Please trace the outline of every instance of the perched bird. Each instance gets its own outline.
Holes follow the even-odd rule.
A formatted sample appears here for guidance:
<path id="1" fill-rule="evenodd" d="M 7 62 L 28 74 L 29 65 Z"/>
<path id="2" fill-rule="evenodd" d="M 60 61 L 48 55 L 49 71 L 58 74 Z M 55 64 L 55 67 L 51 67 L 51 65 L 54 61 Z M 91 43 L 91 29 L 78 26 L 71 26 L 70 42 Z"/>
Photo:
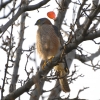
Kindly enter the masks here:
<path id="1" fill-rule="evenodd" d="M 56 26 L 52 25 L 52 23 L 46 18 L 42 18 L 38 20 L 37 21 L 35 25 L 38 25 L 38 28 L 36 38 L 36 48 L 38 53 L 42 60 L 46 61 L 51 58 L 55 56 L 59 53 L 61 45 L 60 40 L 60 39 L 57 35 L 58 33 L 57 32 L 59 31 Z M 58 75 L 59 77 L 59 81 L 61 88 L 64 92 L 69 92 L 70 90 L 66 76 L 66 72 L 65 70 L 64 63 L 59 63 L 58 65 L 54 66 L 55 71 L 59 73 Z"/>

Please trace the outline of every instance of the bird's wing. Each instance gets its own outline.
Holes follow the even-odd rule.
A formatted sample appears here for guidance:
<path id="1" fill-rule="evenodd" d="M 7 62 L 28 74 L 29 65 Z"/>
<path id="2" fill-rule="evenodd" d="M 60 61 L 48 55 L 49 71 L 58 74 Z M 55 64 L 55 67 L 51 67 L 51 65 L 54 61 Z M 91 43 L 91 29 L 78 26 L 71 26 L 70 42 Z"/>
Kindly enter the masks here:
<path id="1" fill-rule="evenodd" d="M 53 27 L 57 36 L 58 36 L 60 40 L 61 48 L 63 47 L 64 43 L 64 41 L 60 31 L 59 30 L 54 24 Z M 69 70 L 66 59 L 66 55 L 64 58 L 65 70 L 68 74 L 69 72 Z"/>

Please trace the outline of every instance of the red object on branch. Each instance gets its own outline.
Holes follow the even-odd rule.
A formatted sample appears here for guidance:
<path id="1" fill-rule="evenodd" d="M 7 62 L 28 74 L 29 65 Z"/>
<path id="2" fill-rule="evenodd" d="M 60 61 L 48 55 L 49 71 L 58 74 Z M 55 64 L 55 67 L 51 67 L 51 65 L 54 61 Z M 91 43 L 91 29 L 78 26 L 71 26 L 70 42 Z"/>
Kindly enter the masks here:
<path id="1" fill-rule="evenodd" d="M 49 11 L 47 14 L 48 17 L 52 19 L 56 19 L 56 15 L 54 11 Z"/>

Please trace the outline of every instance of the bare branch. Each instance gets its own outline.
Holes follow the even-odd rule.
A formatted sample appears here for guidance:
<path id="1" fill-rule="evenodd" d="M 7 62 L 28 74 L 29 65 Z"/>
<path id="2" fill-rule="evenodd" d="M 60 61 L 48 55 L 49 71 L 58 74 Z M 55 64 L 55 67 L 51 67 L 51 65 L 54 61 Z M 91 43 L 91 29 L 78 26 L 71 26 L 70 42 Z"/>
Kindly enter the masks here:
<path id="1" fill-rule="evenodd" d="M 41 80 L 42 77 L 40 76 L 45 74 L 43 73 L 48 73 L 53 67 L 54 66 L 59 62 L 60 57 L 62 53 L 62 51 L 60 54 L 53 58 L 51 62 L 48 62 L 46 66 L 45 65 L 44 70 L 41 70 L 34 76 L 38 75 Z M 16 98 L 23 93 L 31 88 L 31 87 L 34 83 L 31 78 L 25 85 L 19 88 L 12 93 L 6 96 L 6 98 L 8 98 L 10 96 L 14 98 L 15 99 Z M 67 53 L 76 48 L 78 44 L 82 42 L 84 39 L 84 37 L 80 36 L 82 37 L 77 38 L 78 43 L 70 43 L 67 45 L 67 49 L 65 49 L 66 54 Z M 5 100 L 9 100 L 11 99 L 3 99 Z M 100 35 L 100 34 L 99 33 L 99 35 Z M 29 84 L 30 84 L 30 85 L 29 86 Z M 23 90 L 22 91 L 22 89 L 23 89 Z M 19 91 L 20 91 L 20 92 L 19 93 Z M 17 93 L 17 94 L 16 95 L 16 93 Z"/>
<path id="2" fill-rule="evenodd" d="M 83 8 L 83 7 L 85 4 L 87 0 L 83 0 L 83 1 L 79 9 L 77 14 L 76 23 L 77 27 L 80 27 L 80 24 L 79 20 L 82 15 L 81 16 L 81 12 Z"/>
<path id="3" fill-rule="evenodd" d="M 13 18 L 8 21 L 5 25 L 0 28 L 0 33 L 5 32 L 9 26 L 11 26 L 12 23 L 16 20 L 17 20 L 17 19 L 23 12 L 27 11 L 31 11 L 39 8 L 49 2 L 51 0 L 44 0 L 39 3 L 35 5 L 31 5 L 19 8 L 19 9 L 15 15 L 14 14 Z"/>
<path id="4" fill-rule="evenodd" d="M 5 2 L 4 3 L 0 2 L 1 3 L 0 8 L 0 10 L 3 8 L 13 0 L 9 0 Z"/>
<path id="5" fill-rule="evenodd" d="M 22 52 L 22 46 L 23 42 L 24 38 L 23 40 L 24 36 L 24 32 L 25 24 L 25 19 L 27 15 L 28 14 L 24 13 L 22 15 L 21 21 L 21 25 L 19 39 L 20 37 L 18 47 L 16 53 L 16 58 L 13 71 L 13 74 L 10 87 L 9 91 L 10 93 L 14 91 L 16 88 L 16 83 L 18 78 L 17 75 L 18 77 L 17 73 L 18 75 L 19 64 Z"/>
<path id="6" fill-rule="evenodd" d="M 75 58 L 81 61 L 82 63 L 93 60 L 94 58 L 100 55 L 100 49 L 99 47 L 98 51 L 92 54 L 90 55 L 92 56 L 86 57 L 88 56 L 80 55 L 77 54 L 76 53 Z"/>
<path id="7" fill-rule="evenodd" d="M 66 12 L 71 1 L 72 0 L 62 0 L 64 1 L 60 0 L 58 1 L 60 1 L 59 4 L 61 7 L 62 8 L 64 9 L 60 9 L 58 13 L 57 17 L 55 21 L 55 26 L 57 26 L 59 30 L 61 27 L 61 25 L 64 19 Z"/>
<path id="8" fill-rule="evenodd" d="M 31 93 L 30 100 L 38 100 L 40 96 L 41 95 L 45 92 L 49 92 L 42 89 L 45 81 L 49 81 L 52 79 L 58 79 L 57 77 L 50 75 L 52 76 L 46 76 L 51 69 L 60 62 L 60 59 L 62 59 L 66 57 L 66 59 L 68 63 L 68 66 L 69 68 L 72 62 L 75 57 L 83 62 L 83 63 L 87 61 L 91 61 L 90 67 L 91 66 L 92 66 L 94 70 L 100 69 L 99 66 L 99 61 L 96 65 L 92 62 L 94 58 L 98 56 L 100 53 L 100 49 L 95 53 L 90 56 L 84 56 L 81 51 L 81 55 L 75 54 L 75 49 L 77 49 L 79 44 L 83 42 L 83 41 L 90 40 L 94 41 L 97 45 L 100 42 L 96 43 L 93 39 L 100 37 L 100 30 L 97 30 L 97 27 L 99 23 L 99 18 L 100 16 L 97 16 L 100 11 L 100 5 L 97 4 L 97 2 L 95 3 L 96 0 L 93 0 L 93 8 L 89 9 L 90 5 L 88 3 L 86 6 L 88 7 L 84 8 L 82 7 L 85 6 L 85 3 L 88 0 L 83 0 L 82 4 L 80 3 L 79 2 L 80 7 L 78 11 L 76 22 L 75 22 L 73 26 L 72 23 L 70 27 L 71 31 L 69 34 L 68 41 L 65 43 L 61 34 L 60 33 L 61 44 L 62 46 L 61 51 L 57 56 L 52 59 L 52 61 L 47 63 L 43 70 L 42 69 L 38 69 L 37 73 L 30 79 L 29 78 L 30 74 L 33 69 L 29 72 L 26 68 L 30 54 L 32 53 L 31 49 L 27 50 L 22 50 L 22 44 L 24 39 L 22 38 L 20 38 L 21 42 L 19 42 L 19 44 L 17 48 L 13 53 L 13 56 L 15 51 L 17 52 L 16 61 L 14 61 L 10 56 L 10 59 L 8 55 L 8 61 L 15 63 L 14 68 L 16 67 L 17 70 L 15 70 L 14 69 L 14 74 L 12 75 L 6 70 L 5 69 L 5 73 L 11 76 L 9 77 L 12 77 L 12 81 L 10 87 L 10 93 L 6 96 L 3 98 L 3 93 L 1 95 L 2 95 L 3 100 L 11 100 L 15 99 L 25 92 L 32 92 Z M 5 32 L 8 28 L 8 27 L 12 25 L 12 30 L 13 28 L 14 22 L 22 13 L 25 14 L 24 12 L 29 11 L 31 11 L 40 8 L 48 2 L 51 0 L 42 0 L 42 1 L 35 5 L 31 5 L 19 6 L 17 10 L 18 10 L 16 14 L 15 11 L 16 10 L 11 10 L 11 15 L 13 12 L 13 18 L 8 21 L 5 25 L 0 27 L 0 33 Z M 55 19 L 55 24 L 58 28 L 60 31 L 61 26 L 65 16 L 66 12 L 71 1 L 72 0 L 56 0 L 57 3 L 59 7 L 58 10 L 58 15 L 56 21 Z M 17 89 L 16 88 L 16 84 L 18 76 L 18 71 L 21 54 L 22 53 L 26 52 L 30 53 L 27 57 L 26 66 L 25 64 L 25 69 L 27 76 L 26 80 L 19 80 L 19 82 L 21 85 L 21 87 Z M 79 90 L 79 92 L 76 98 L 72 99 L 69 99 L 69 95 L 67 98 L 63 99 L 61 99 L 60 94 L 61 90 L 58 82 L 56 82 L 56 84 L 54 88 L 48 91 L 52 92 L 51 93 L 49 96 L 48 100 L 54 99 L 65 100 L 82 100 L 78 98 L 79 94 L 79 93 L 85 89 Z M 8 36 L 8 40 L 6 40 L 2 38 L 3 45 L 0 47 L 9 55 L 10 55 L 9 53 L 11 50 L 13 48 L 11 45 L 11 48 L 9 46 L 9 38 Z M 86 19 L 82 25 L 80 25 L 79 19 L 84 16 L 83 13 L 86 15 Z M 76 77 L 72 78 L 72 76 L 68 76 L 70 83 L 74 80 L 75 80 L 79 77 L 83 77 L 82 74 Z M 6 75 L 4 76 L 3 85 L 8 84 L 10 78 L 6 77 Z M 21 24 L 22 29 L 21 27 L 20 33 L 24 33 L 25 26 Z M 94 20 L 98 21 L 97 22 L 91 29 L 90 27 L 91 25 Z M 76 31 L 73 30 L 74 25 L 80 26 L 78 27 L 77 27 Z M 13 65 L 8 66 L 8 62 L 7 61 L 6 69 L 13 66 Z M 35 88 L 31 91 L 30 89 L 34 84 L 35 86 Z M 25 1 L 23 0 L 23 2 L 30 2 L 34 0 L 31 0 Z M 4 87 L 5 86 L 1 87 L 2 91 L 2 92 L 4 91 Z M 78 71 L 74 70 L 76 71 L 72 72 L 72 75 Z M 86 13 L 90 11 L 90 14 Z M 11 31 L 11 33 L 9 32 L 11 35 L 12 33 Z M 74 31 L 75 33 L 73 36 Z M 10 51 L 9 52 L 9 47 L 10 49 Z M 19 37 L 24 37 L 22 36 L 21 36 Z M 7 5 L 6 3 L 5 6 Z M 1 36 L 2 37 L 3 33 Z M 82 13 L 82 17 L 81 15 Z M 24 85 L 23 83 L 24 81 Z"/>
<path id="9" fill-rule="evenodd" d="M 58 98 L 60 94 L 61 90 L 59 83 L 59 81 L 56 81 L 55 87 L 54 88 L 51 92 L 49 96 L 48 100 L 52 100 L 56 98 L 54 97 Z"/>
<path id="10" fill-rule="evenodd" d="M 84 26 L 83 35 L 85 36 L 87 31 L 89 28 L 94 18 L 96 17 L 100 10 L 100 5 L 98 5 L 96 9 L 93 9 L 95 10 L 90 13 L 88 18 Z"/>

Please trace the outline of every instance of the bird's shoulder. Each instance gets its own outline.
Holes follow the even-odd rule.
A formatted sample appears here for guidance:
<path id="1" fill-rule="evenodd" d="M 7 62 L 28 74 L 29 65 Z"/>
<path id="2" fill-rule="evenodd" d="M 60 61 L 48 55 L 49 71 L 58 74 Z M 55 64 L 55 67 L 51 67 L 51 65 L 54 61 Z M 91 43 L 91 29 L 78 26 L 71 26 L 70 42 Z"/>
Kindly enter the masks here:
<path id="1" fill-rule="evenodd" d="M 59 29 L 54 25 L 52 25 L 53 28 L 57 36 L 60 37 L 60 33 L 61 34 Z"/>

